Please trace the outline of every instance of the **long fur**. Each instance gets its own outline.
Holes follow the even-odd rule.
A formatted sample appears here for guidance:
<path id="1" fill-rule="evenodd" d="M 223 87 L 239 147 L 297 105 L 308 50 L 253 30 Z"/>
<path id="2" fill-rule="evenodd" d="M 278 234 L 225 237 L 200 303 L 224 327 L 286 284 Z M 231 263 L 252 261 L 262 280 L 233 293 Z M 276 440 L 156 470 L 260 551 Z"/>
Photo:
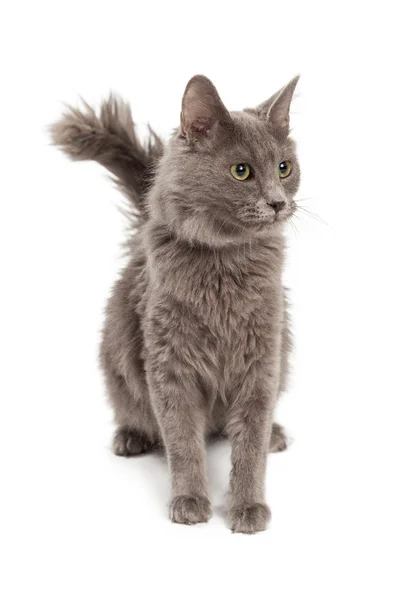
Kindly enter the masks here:
<path id="1" fill-rule="evenodd" d="M 89 105 L 83 101 L 83 110 L 67 106 L 67 110 L 59 121 L 50 126 L 50 132 L 53 143 L 61 148 L 72 160 L 79 161 L 89 160 L 96 161 L 108 170 L 113 176 L 114 181 L 131 204 L 133 214 L 141 221 L 146 220 L 147 214 L 145 195 L 152 179 L 152 172 L 157 161 L 163 153 L 163 143 L 149 126 L 149 138 L 146 143 L 141 143 L 136 132 L 129 105 L 117 96 L 110 94 L 109 98 L 101 104 L 99 114 Z"/>
<path id="2" fill-rule="evenodd" d="M 84 112 L 72 109 L 52 130 L 54 142 L 75 160 L 95 160 L 109 169 L 138 212 L 141 219 L 129 246 L 129 259 L 108 301 L 100 358 L 117 427 L 114 439 L 114 452 L 127 457 L 159 447 L 165 447 L 172 478 L 171 520 L 189 525 L 209 520 L 211 513 L 206 468 L 205 436 L 219 434 L 228 435 L 232 442 L 232 468 L 230 479 L 229 516 L 233 532 L 252 533 L 265 529 L 271 516 L 263 495 L 267 452 L 285 449 L 285 436 L 279 425 L 273 423 L 273 410 L 286 381 L 290 343 L 290 329 L 282 280 L 284 257 L 283 226 L 296 209 L 295 197 L 301 177 L 294 144 L 289 137 L 289 108 L 297 78 L 260 107 L 246 112 L 228 112 L 212 83 L 206 77 L 196 76 L 190 81 L 183 96 L 181 128 L 175 131 L 164 150 L 159 139 L 153 133 L 146 147 L 138 143 L 128 105 L 111 97 L 101 108 L 100 117 L 87 105 Z M 231 170 L 247 160 L 250 175 L 245 181 L 238 181 Z M 280 178 L 282 161 L 291 166 L 290 177 Z"/>

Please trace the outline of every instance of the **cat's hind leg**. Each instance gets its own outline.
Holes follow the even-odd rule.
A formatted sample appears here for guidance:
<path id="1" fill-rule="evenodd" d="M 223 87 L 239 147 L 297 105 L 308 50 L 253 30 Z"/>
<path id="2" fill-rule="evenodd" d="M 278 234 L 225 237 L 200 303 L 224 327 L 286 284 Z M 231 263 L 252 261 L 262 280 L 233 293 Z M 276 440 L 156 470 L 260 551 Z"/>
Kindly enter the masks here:
<path id="1" fill-rule="evenodd" d="M 270 453 L 281 452 L 287 449 L 288 445 L 288 439 L 285 431 L 282 426 L 277 423 L 274 423 L 272 429 L 269 450 Z"/>
<path id="2" fill-rule="evenodd" d="M 292 347 L 292 338 L 290 326 L 290 319 L 288 311 L 288 302 L 287 297 L 288 291 L 285 289 L 284 293 L 285 297 L 284 319 L 282 331 L 280 376 L 279 383 L 279 396 L 285 391 L 287 385 L 289 370 L 289 360 Z M 287 449 L 289 441 L 284 429 L 281 425 L 274 423 L 272 429 L 269 450 L 270 453 L 275 452 L 281 452 Z"/>
<path id="3" fill-rule="evenodd" d="M 115 432 L 113 442 L 113 451 L 118 456 L 131 457 L 154 450 L 161 449 L 161 444 L 156 440 L 151 438 L 145 433 L 128 426 L 118 426 Z"/>
<path id="4" fill-rule="evenodd" d="M 116 427 L 112 446 L 114 453 L 118 456 L 130 457 L 162 448 L 161 436 L 157 422 L 148 398 L 148 391 L 145 382 L 137 381 L 135 386 L 129 387 L 124 377 L 116 373 L 113 367 L 108 364 L 104 371 L 109 399 L 114 410 Z"/>

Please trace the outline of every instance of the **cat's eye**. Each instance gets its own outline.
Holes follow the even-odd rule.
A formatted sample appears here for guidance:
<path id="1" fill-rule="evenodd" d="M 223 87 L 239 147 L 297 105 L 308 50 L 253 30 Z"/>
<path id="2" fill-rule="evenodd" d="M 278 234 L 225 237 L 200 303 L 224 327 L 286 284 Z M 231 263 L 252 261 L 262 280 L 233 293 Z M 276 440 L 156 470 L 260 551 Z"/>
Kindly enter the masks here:
<path id="1" fill-rule="evenodd" d="M 291 172 L 292 168 L 292 165 L 290 161 L 282 161 L 279 165 L 278 169 L 280 178 L 285 178 L 289 176 Z"/>
<path id="2" fill-rule="evenodd" d="M 251 170 L 250 166 L 246 163 L 237 163 L 239 164 L 235 164 L 230 167 L 230 171 L 233 177 L 238 180 L 240 181 L 244 181 L 249 178 L 251 174 Z"/>

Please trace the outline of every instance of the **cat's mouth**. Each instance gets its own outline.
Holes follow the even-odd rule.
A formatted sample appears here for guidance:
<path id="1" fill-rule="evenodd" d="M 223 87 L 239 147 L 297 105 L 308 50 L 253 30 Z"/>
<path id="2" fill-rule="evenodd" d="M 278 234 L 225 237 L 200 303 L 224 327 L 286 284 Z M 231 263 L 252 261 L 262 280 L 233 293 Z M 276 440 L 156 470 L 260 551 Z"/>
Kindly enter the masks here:
<path id="1" fill-rule="evenodd" d="M 238 217 L 243 227 L 258 231 L 267 230 L 276 225 L 281 225 L 291 217 L 297 208 L 295 202 L 290 199 L 284 201 L 280 198 L 276 199 L 267 199 L 264 198 L 259 200 L 255 206 L 247 207 L 239 213 Z"/>
<path id="2" fill-rule="evenodd" d="M 272 214 L 259 215 L 257 217 L 245 219 L 244 222 L 245 226 L 260 231 L 273 227 L 274 225 L 281 224 L 288 220 L 292 215 L 295 210 L 286 209 Z"/>
<path id="3" fill-rule="evenodd" d="M 288 220 L 294 214 L 296 210 L 296 206 L 294 202 L 292 200 L 292 202 L 283 208 L 283 210 L 276 212 L 274 222 L 279 223 L 281 223 Z"/>
<path id="4" fill-rule="evenodd" d="M 285 221 L 290 217 L 292 213 L 289 211 L 285 211 L 285 213 L 280 212 L 275 214 L 274 222 L 281 222 Z"/>

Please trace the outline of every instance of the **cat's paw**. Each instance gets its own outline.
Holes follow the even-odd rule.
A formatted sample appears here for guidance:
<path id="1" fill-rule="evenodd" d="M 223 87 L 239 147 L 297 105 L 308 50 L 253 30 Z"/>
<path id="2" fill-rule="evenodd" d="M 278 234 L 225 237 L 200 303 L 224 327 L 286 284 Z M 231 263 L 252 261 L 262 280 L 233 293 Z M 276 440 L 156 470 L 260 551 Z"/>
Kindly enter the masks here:
<path id="1" fill-rule="evenodd" d="M 255 503 L 257 504 L 236 506 L 232 507 L 229 513 L 231 524 L 231 530 L 235 533 L 253 534 L 266 529 L 270 520 L 271 514 L 269 509 L 264 503 Z"/>
<path id="2" fill-rule="evenodd" d="M 276 452 L 281 452 L 287 449 L 289 443 L 285 431 L 281 425 L 274 423 L 273 425 L 270 442 L 269 449 L 269 453 Z"/>
<path id="3" fill-rule="evenodd" d="M 210 501 L 205 497 L 183 496 L 177 496 L 170 502 L 170 518 L 172 522 L 190 525 L 206 522 L 210 519 L 212 513 Z"/>
<path id="4" fill-rule="evenodd" d="M 113 441 L 113 451 L 118 456 L 130 457 L 135 456 L 147 451 L 151 448 L 151 444 L 147 438 L 135 430 L 127 427 L 119 427 L 115 433 Z"/>

